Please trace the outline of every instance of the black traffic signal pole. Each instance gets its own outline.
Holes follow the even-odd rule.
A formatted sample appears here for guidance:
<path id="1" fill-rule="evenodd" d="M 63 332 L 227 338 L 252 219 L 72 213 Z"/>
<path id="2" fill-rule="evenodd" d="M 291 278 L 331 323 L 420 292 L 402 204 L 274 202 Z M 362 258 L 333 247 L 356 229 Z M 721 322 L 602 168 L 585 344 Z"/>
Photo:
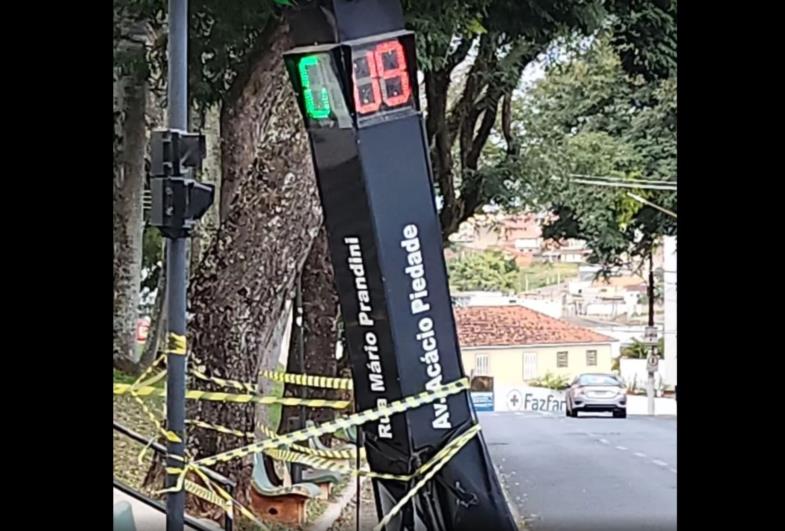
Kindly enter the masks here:
<path id="1" fill-rule="evenodd" d="M 205 144 L 203 135 L 187 133 L 188 100 L 187 93 L 187 60 L 188 0 L 168 0 L 168 99 L 167 103 L 168 129 L 153 132 L 151 140 L 151 171 L 152 202 L 150 223 L 159 229 L 166 240 L 166 277 L 167 323 L 166 348 L 167 360 L 166 429 L 177 437 L 167 440 L 166 477 L 166 488 L 174 487 L 184 464 L 185 442 L 186 340 L 187 247 L 192 227 L 212 203 L 214 192 L 213 186 L 199 183 L 193 179 L 195 169 L 200 167 L 205 151 Z M 185 491 L 169 492 L 166 501 L 167 516 L 166 531 L 183 531 L 184 525 Z"/>
<path id="2" fill-rule="evenodd" d="M 285 59 L 308 130 L 344 323 L 358 410 L 373 408 L 465 377 L 462 365 L 449 292 L 424 127 L 419 105 L 413 33 L 405 31 L 400 0 L 320 0 L 300 2 L 286 10 L 291 35 L 297 48 L 287 52 Z M 411 530 L 446 531 L 484 529 L 508 531 L 516 529 L 481 433 L 458 452 L 388 525 L 386 530 Z M 362 426 L 370 469 L 393 474 L 412 474 L 446 444 L 478 422 L 467 391 L 432 404 Z M 408 493 L 415 483 L 374 479 L 374 493 L 380 518 Z"/>
<path id="3" fill-rule="evenodd" d="M 168 99 L 167 103 L 168 125 L 170 129 L 187 130 L 187 0 L 169 0 L 168 69 Z M 187 267 L 186 238 L 178 235 L 169 235 L 166 240 L 167 309 L 168 343 L 170 334 L 186 335 L 186 281 Z M 167 468 L 182 468 L 185 450 L 185 389 L 186 359 L 184 355 L 167 353 L 167 429 L 177 434 L 181 442 L 167 441 Z M 184 527 L 185 493 L 184 489 L 177 492 L 169 493 L 166 500 L 167 514 L 166 531 L 182 531 Z M 177 474 L 166 473 L 166 488 L 174 487 L 177 481 Z"/>

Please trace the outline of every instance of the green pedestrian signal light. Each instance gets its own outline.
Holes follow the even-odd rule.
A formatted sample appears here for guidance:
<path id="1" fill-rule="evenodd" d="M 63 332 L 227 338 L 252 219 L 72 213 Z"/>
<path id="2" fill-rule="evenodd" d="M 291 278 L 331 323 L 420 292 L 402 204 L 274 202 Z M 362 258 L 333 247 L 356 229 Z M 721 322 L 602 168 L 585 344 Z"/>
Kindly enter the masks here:
<path id="1" fill-rule="evenodd" d="M 329 56 L 320 54 L 318 55 L 309 55 L 301 57 L 299 61 L 298 68 L 301 86 L 303 91 L 303 99 L 306 113 L 310 118 L 318 120 L 329 118 L 331 114 L 331 108 L 329 91 L 326 85 L 326 80 L 324 74 L 324 66 L 322 62 L 323 59 L 329 61 Z"/>

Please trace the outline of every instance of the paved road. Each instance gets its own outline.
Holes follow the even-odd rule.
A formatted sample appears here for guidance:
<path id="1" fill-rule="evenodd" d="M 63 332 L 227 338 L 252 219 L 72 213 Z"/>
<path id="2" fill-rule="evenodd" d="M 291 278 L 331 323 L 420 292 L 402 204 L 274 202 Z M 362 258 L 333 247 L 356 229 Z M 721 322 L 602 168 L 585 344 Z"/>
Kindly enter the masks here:
<path id="1" fill-rule="evenodd" d="M 570 418 L 535 412 L 506 412 L 502 413 L 480 413 L 479 417 L 491 455 L 514 503 L 533 531 L 583 531 L 594 530 L 617 531 L 663 531 L 676 529 L 676 417 L 630 416 L 626 419 L 615 419 L 601 415 Z"/>

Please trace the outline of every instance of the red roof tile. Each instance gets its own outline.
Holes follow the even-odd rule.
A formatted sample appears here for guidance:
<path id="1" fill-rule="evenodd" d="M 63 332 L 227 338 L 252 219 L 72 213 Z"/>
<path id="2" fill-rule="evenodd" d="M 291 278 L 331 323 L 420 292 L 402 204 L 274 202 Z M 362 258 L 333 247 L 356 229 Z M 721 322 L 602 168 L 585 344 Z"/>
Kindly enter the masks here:
<path id="1" fill-rule="evenodd" d="M 455 308 L 455 315 L 461 347 L 533 345 L 573 343 L 609 343 L 615 340 L 588 329 L 577 326 L 518 305 L 507 306 L 479 306 Z"/>

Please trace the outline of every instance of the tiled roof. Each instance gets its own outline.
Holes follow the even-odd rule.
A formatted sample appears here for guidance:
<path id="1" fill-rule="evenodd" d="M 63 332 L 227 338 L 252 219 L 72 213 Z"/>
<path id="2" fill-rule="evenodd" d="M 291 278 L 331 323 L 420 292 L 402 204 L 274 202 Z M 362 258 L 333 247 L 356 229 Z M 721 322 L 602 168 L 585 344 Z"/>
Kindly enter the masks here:
<path id="1" fill-rule="evenodd" d="M 533 345 L 573 343 L 609 343 L 615 340 L 588 329 L 577 326 L 519 305 L 507 306 L 477 306 L 458 308 L 454 310 L 461 347 Z"/>

